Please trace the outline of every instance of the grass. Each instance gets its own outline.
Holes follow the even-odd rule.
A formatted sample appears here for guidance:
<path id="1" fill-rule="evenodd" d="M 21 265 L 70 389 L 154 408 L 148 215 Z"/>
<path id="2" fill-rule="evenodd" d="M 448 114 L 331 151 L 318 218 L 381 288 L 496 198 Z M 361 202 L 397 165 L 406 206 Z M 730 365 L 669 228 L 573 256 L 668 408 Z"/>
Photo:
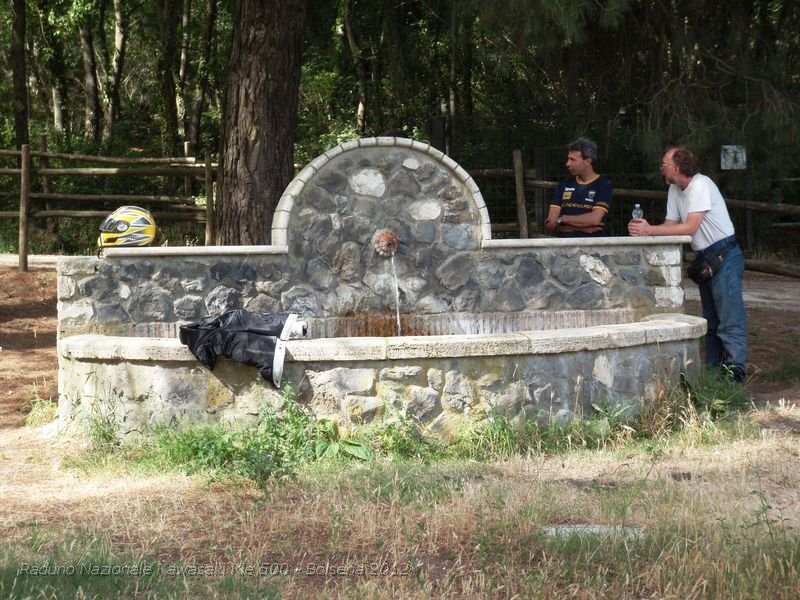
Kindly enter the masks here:
<path id="1" fill-rule="evenodd" d="M 218 590 L 230 589 L 248 596 L 263 598 L 278 597 L 278 589 L 254 578 L 248 578 L 234 570 L 212 565 L 192 566 L 177 564 L 164 568 L 157 562 L 140 556 L 109 553 L 108 539 L 96 538 L 76 538 L 45 552 L 16 555 L 7 551 L 0 554 L 4 566 L 0 567 L 0 594 L 5 598 L 87 598 L 97 599 L 143 597 L 164 598 L 213 597 Z M 27 541 L 34 547 L 40 545 L 35 530 Z"/>
<path id="2" fill-rule="evenodd" d="M 29 498 L 29 481 L 18 484 L 25 493 L 6 541 L 0 583 L 1 597 L 116 598 L 262 597 L 299 598 L 454 598 L 523 597 L 794 598 L 800 583 L 800 509 L 794 501 L 800 472 L 796 439 L 763 435 L 737 396 L 729 396 L 723 383 L 714 380 L 667 393 L 649 410 L 635 416 L 603 407 L 593 420 L 550 427 L 515 427 L 499 418 L 465 429 L 449 447 L 425 439 L 411 421 L 400 416 L 364 432 L 317 426 L 287 397 L 281 406 L 265 407 L 255 428 L 209 427 L 163 434 L 150 444 L 101 446 L 79 458 L 63 497 Z M 104 577 L 80 571 L 84 564 L 119 566 L 150 565 L 150 570 Z M 372 450 L 367 460 L 341 450 L 343 439 Z M 564 525 L 605 527 L 552 536 L 547 528 Z M 781 419 L 800 421 L 796 406 L 772 407 Z M 34 574 L 23 564 L 56 567 L 54 574 Z M 266 471 L 251 457 L 270 455 Z"/>
<path id="3" fill-rule="evenodd" d="M 56 420 L 58 416 L 58 406 L 56 402 L 51 399 L 42 399 L 38 391 L 38 387 L 34 384 L 32 392 L 28 400 L 26 408 L 28 412 L 25 419 L 25 424 L 27 427 L 36 428 L 52 422 Z"/>
<path id="4" fill-rule="evenodd" d="M 796 356 L 792 356 L 781 359 L 775 367 L 767 373 L 767 380 L 773 382 L 791 381 L 792 382 L 800 382 L 800 359 Z"/>

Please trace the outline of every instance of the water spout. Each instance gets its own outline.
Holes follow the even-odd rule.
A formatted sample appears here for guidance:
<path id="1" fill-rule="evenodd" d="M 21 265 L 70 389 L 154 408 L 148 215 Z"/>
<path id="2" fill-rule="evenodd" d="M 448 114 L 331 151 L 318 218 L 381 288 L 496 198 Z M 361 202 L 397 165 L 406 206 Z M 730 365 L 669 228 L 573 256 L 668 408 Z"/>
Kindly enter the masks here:
<path id="1" fill-rule="evenodd" d="M 385 258 L 393 257 L 396 253 L 399 247 L 399 240 L 393 232 L 386 230 L 382 230 L 377 232 L 373 238 L 373 247 L 376 253 Z"/>
<path id="2" fill-rule="evenodd" d="M 376 253 L 381 256 L 390 260 L 394 280 L 395 294 L 395 305 L 396 311 L 397 333 L 398 337 L 402 335 L 401 328 L 400 312 L 399 308 L 400 302 L 399 288 L 397 274 L 394 260 L 394 256 L 399 248 L 399 240 L 393 232 L 386 230 L 381 230 L 374 235 L 373 240 L 373 247 Z"/>

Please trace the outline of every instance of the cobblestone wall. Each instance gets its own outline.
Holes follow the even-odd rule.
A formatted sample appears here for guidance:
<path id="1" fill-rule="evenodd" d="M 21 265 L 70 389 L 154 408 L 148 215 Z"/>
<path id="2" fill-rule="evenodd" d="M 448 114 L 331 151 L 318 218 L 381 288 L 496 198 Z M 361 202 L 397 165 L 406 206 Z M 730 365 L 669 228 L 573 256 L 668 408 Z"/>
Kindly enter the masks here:
<path id="1" fill-rule="evenodd" d="M 705 322 L 695 316 L 661 315 L 633 324 L 483 336 L 440 336 L 409 338 L 333 338 L 326 340 L 288 340 L 287 361 L 284 367 L 284 384 L 291 385 L 299 400 L 318 416 L 348 423 L 369 423 L 406 414 L 428 432 L 446 438 L 460 427 L 464 418 L 495 414 L 517 421 L 534 420 L 543 423 L 590 415 L 594 406 L 628 406 L 632 411 L 676 386 L 682 373 L 691 379 L 700 365 L 698 340 L 705 330 Z M 59 407 L 63 423 L 91 419 L 100 410 L 117 424 L 120 436 L 161 425 L 253 418 L 266 402 L 275 402 L 281 392 L 266 384 L 254 369 L 222 358 L 211 372 L 201 366 L 176 339 L 78 335 L 60 340 Z"/>
<path id="2" fill-rule="evenodd" d="M 110 249 L 105 258 L 79 257 L 61 259 L 59 274 L 60 334 L 89 333 L 173 336 L 177 325 L 237 307 L 259 312 L 294 312 L 310 319 L 311 336 L 397 335 L 395 310 L 399 300 L 402 334 L 456 333 L 624 322 L 655 312 L 682 308 L 680 243 L 670 239 L 657 244 L 629 238 L 578 240 L 491 240 L 488 214 L 477 186 L 463 169 L 427 145 L 389 137 L 347 143 L 313 161 L 288 188 L 277 208 L 271 246 L 263 250 L 249 246 L 237 254 L 215 254 L 213 248 Z M 375 251 L 376 236 L 389 230 L 400 241 L 396 253 L 388 258 Z"/>

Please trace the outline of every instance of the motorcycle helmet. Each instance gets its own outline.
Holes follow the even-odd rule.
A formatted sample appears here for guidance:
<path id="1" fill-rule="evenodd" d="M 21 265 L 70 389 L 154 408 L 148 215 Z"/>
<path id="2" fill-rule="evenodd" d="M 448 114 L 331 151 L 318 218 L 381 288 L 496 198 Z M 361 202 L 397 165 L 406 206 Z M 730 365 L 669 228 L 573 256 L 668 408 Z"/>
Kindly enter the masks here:
<path id="1" fill-rule="evenodd" d="M 122 206 L 109 215 L 102 223 L 99 228 L 100 232 L 97 243 L 100 249 L 107 247 L 132 246 L 146 246 L 152 243 L 157 231 L 156 223 L 149 211 L 135 206 Z"/>

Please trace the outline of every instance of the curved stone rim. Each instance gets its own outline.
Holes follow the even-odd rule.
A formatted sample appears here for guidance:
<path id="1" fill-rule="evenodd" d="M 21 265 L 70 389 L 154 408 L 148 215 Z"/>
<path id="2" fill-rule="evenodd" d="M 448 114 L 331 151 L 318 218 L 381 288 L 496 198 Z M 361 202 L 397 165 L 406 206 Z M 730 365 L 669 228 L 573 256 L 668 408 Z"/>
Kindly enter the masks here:
<path id="1" fill-rule="evenodd" d="M 526 354 L 542 355 L 599 350 L 696 339 L 706 334 L 706 319 L 680 313 L 661 313 L 631 323 L 574 328 L 494 334 L 471 334 L 397 337 L 323 338 L 308 340 L 290 340 L 286 342 L 287 362 L 341 362 L 398 360 L 424 358 L 453 358 Z M 58 353 L 61 358 L 77 360 L 170 362 L 198 362 L 187 347 L 176 338 L 138 338 L 92 334 L 81 334 L 58 340 Z"/>

